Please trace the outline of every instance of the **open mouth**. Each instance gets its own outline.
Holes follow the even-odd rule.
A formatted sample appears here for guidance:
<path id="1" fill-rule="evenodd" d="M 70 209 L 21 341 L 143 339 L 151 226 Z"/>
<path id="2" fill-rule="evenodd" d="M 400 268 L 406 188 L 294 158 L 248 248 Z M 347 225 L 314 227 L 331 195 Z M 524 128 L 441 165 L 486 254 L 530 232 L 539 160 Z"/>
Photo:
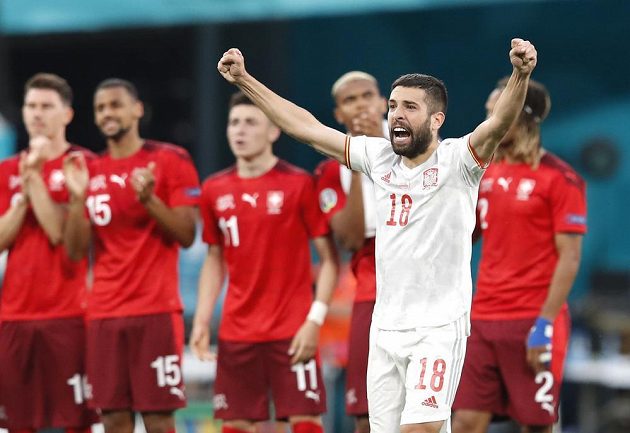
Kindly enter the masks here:
<path id="1" fill-rule="evenodd" d="M 407 141 L 411 136 L 411 134 L 409 130 L 403 127 L 397 126 L 392 129 L 392 141 L 395 143 L 403 143 Z"/>

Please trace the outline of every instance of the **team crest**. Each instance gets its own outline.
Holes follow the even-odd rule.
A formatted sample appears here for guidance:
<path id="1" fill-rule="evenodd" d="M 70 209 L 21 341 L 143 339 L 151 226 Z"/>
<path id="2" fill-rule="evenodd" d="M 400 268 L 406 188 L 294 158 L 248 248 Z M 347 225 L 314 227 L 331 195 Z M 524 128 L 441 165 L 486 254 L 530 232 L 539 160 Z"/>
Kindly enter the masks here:
<path id="1" fill-rule="evenodd" d="M 436 168 L 432 168 L 425 170 L 423 173 L 423 188 L 424 190 L 432 188 L 437 186 L 438 184 L 438 169 Z"/>
<path id="2" fill-rule="evenodd" d="M 338 201 L 338 197 L 336 191 L 331 188 L 326 188 L 320 192 L 319 198 L 319 202 L 321 210 L 325 213 L 330 212 L 336 205 Z"/>
<path id="3" fill-rule="evenodd" d="M 50 191 L 60 191 L 64 189 L 65 177 L 62 170 L 56 169 L 51 171 L 48 181 Z"/>
<path id="4" fill-rule="evenodd" d="M 22 181 L 21 182 L 21 177 L 18 175 L 10 175 L 9 178 L 9 189 L 11 190 L 15 189 L 21 185 Z"/>
<path id="5" fill-rule="evenodd" d="M 519 183 L 516 192 L 517 196 L 517 200 L 525 201 L 529 200 L 529 198 L 535 187 L 536 181 L 532 179 L 522 178 Z"/>
<path id="6" fill-rule="evenodd" d="M 227 210 L 228 209 L 234 209 L 235 207 L 235 202 L 233 194 L 226 194 L 221 196 L 216 199 L 215 207 L 218 212 L 223 212 Z"/>
<path id="7" fill-rule="evenodd" d="M 280 214 L 283 205 L 284 199 L 284 195 L 283 191 L 267 191 L 267 214 Z"/>
<path id="8" fill-rule="evenodd" d="M 482 179 L 480 186 L 480 191 L 481 193 L 490 192 L 492 191 L 492 187 L 494 183 L 494 179 L 492 178 L 488 178 L 490 179 Z"/>
<path id="9" fill-rule="evenodd" d="M 89 190 L 92 191 L 96 191 L 102 189 L 107 189 L 106 179 L 105 175 L 100 174 L 90 179 L 89 184 Z"/>

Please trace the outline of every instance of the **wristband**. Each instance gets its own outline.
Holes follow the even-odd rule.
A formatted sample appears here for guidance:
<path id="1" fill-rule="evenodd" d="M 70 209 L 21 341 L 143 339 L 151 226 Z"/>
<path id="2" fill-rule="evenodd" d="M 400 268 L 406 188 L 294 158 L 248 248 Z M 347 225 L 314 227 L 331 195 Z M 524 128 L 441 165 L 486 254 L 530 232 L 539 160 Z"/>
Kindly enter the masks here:
<path id="1" fill-rule="evenodd" d="M 315 300 L 312 304 L 309 312 L 307 316 L 307 320 L 309 320 L 315 323 L 320 326 L 323 324 L 327 313 L 328 307 L 325 303 L 321 301 Z"/>
<path id="2" fill-rule="evenodd" d="M 553 326 L 552 322 L 539 316 L 530 330 L 527 342 L 527 348 L 540 347 L 545 347 L 546 352 L 541 354 L 540 359 L 541 362 L 549 362 L 551 359 L 551 355 L 553 331 Z"/>

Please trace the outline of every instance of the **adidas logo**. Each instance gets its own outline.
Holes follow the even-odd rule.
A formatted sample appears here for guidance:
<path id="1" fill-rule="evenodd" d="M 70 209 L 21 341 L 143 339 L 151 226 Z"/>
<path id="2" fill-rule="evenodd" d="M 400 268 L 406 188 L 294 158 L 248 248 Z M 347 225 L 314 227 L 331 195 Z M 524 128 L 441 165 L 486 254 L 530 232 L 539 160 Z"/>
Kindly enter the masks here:
<path id="1" fill-rule="evenodd" d="M 432 407 L 433 408 L 438 409 L 438 406 L 435 396 L 431 396 L 423 401 L 422 404 L 424 406 Z"/>
<path id="2" fill-rule="evenodd" d="M 390 183 L 391 171 L 389 173 L 381 177 L 381 179 L 387 183 Z"/>

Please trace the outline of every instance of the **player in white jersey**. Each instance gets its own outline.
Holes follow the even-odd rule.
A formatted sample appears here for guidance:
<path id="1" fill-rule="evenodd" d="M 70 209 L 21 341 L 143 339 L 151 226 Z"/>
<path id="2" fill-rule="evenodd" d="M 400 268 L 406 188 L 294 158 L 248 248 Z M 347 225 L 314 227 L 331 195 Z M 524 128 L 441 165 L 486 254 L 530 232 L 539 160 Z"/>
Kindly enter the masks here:
<path id="1" fill-rule="evenodd" d="M 391 142 L 378 138 L 350 137 L 323 125 L 308 112 L 275 94 L 246 71 L 242 54 L 236 49 L 229 49 L 218 62 L 218 69 L 226 80 L 237 85 L 286 133 L 345 164 L 350 168 L 362 171 L 374 180 L 377 206 L 377 297 L 371 332 L 368 372 L 368 394 L 371 432 L 376 433 L 435 433 L 448 430 L 451 404 L 459 381 L 465 349 L 472 286 L 470 272 L 471 237 L 474 226 L 477 188 L 484 169 L 501 140 L 522 109 L 530 75 L 537 62 L 537 51 L 529 41 L 513 38 L 509 55 L 513 68 L 512 74 L 492 114 L 464 138 L 439 141 L 438 132 L 444 121 L 447 104 L 446 89 L 441 81 L 431 76 L 416 74 L 404 75 L 393 83 L 389 101 L 388 119 Z"/>

